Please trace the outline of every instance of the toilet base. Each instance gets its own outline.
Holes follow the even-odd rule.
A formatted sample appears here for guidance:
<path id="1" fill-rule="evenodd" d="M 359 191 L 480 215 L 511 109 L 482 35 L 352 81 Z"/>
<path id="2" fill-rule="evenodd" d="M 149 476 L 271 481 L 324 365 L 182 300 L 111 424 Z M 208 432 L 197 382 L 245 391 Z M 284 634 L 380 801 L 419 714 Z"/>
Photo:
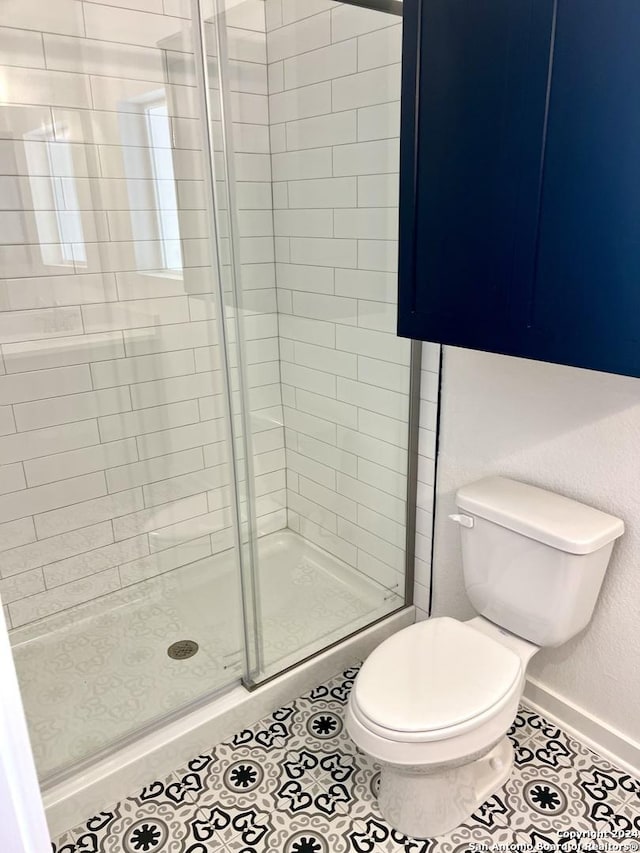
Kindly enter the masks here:
<path id="1" fill-rule="evenodd" d="M 390 825 L 405 835 L 419 839 L 426 839 L 446 833 L 463 823 L 483 802 L 494 794 L 508 779 L 513 765 L 513 748 L 508 738 L 504 737 L 487 753 L 474 761 L 451 768 L 444 768 L 427 773 L 424 768 L 382 764 L 378 802 L 382 815 Z"/>

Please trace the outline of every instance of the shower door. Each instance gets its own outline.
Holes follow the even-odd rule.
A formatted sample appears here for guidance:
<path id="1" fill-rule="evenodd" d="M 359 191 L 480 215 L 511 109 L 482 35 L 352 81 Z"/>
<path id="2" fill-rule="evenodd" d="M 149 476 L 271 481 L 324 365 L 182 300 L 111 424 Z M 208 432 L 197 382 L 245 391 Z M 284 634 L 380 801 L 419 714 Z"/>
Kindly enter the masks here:
<path id="1" fill-rule="evenodd" d="M 252 687 L 403 606 L 411 594 L 416 519 L 407 515 L 407 506 L 415 507 L 415 472 L 419 386 L 420 349 L 395 335 L 402 18 L 400 3 L 351 4 L 297 0 L 210 0 L 208 5 L 193 4 L 201 24 L 213 134 L 216 207 L 222 215 L 229 275 L 224 274 L 226 315 L 234 320 L 232 361 L 237 364 L 233 402 L 251 473 L 247 482 L 247 521 L 240 529 L 252 539 L 251 599 L 244 608 L 255 620 L 247 634 L 249 668 L 244 682 Z"/>

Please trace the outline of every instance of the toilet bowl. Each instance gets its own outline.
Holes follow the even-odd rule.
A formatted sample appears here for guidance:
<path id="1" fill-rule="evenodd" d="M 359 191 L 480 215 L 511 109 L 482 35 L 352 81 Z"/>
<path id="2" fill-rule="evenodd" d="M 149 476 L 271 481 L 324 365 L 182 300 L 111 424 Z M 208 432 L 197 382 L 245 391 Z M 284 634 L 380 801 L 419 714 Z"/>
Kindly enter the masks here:
<path id="1" fill-rule="evenodd" d="M 568 498 L 503 477 L 490 477 L 460 489 L 455 497 L 459 512 L 449 517 L 461 525 L 462 565 L 467 594 L 479 615 L 465 623 L 448 617 L 433 618 L 408 627 L 387 639 L 365 661 L 355 681 L 346 712 L 346 728 L 357 746 L 382 764 L 378 803 L 383 817 L 401 833 L 422 840 L 455 829 L 504 784 L 512 770 L 513 752 L 507 733 L 515 717 L 524 686 L 528 662 L 541 647 L 561 645 L 584 628 L 591 618 L 616 539 L 625 531 L 621 520 Z"/>
<path id="2" fill-rule="evenodd" d="M 358 747 L 381 763 L 381 779 L 378 797 L 380 809 L 387 822 L 406 835 L 417 838 L 428 838 L 448 832 L 466 819 L 475 809 L 506 782 L 512 767 L 512 745 L 505 735 L 516 715 L 523 688 L 527 663 L 539 647 L 506 633 L 480 616 L 466 623 L 443 617 L 417 623 L 395 634 L 375 650 L 364 663 L 351 692 L 346 714 L 347 730 Z"/>

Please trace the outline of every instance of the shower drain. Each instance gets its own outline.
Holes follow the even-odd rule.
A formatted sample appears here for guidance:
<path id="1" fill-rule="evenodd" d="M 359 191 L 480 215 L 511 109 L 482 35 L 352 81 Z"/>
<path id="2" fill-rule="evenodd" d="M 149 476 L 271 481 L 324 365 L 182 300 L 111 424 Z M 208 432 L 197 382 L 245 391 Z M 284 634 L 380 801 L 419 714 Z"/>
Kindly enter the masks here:
<path id="1" fill-rule="evenodd" d="M 199 651 L 199 645 L 195 641 L 187 640 L 180 640 L 170 645 L 167 650 L 167 653 L 170 658 L 177 660 L 184 660 L 192 657 Z"/>

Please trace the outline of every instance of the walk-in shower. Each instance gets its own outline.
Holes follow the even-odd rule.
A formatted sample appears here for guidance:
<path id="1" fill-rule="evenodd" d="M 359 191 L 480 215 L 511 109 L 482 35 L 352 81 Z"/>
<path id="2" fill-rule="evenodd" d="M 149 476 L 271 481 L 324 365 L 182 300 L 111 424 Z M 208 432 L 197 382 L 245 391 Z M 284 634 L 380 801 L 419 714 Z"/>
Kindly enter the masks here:
<path id="1" fill-rule="evenodd" d="M 249 689 L 410 602 L 415 474 L 409 469 L 417 438 L 418 352 L 395 335 L 401 30 L 400 4 L 295 0 L 5 0 L 0 5 L 0 241 L 0 587 L 40 778 L 48 782 L 241 680 Z"/>

